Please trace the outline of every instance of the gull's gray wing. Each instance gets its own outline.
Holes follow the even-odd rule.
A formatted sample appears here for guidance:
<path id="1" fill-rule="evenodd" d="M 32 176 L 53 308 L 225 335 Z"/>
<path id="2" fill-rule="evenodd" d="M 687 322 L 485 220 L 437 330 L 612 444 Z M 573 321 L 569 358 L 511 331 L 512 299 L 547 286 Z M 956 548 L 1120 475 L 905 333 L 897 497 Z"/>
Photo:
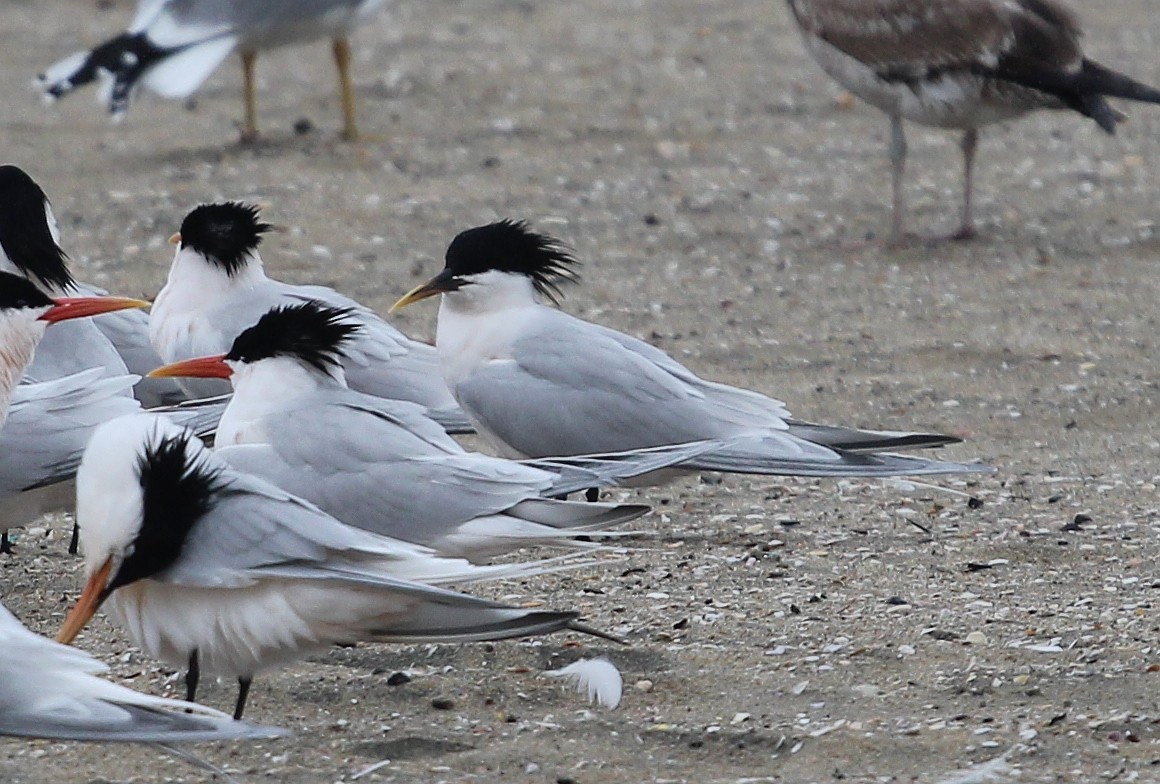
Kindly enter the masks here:
<path id="1" fill-rule="evenodd" d="M 145 695 L 97 677 L 107 667 L 81 650 L 51 641 L 28 630 L 0 604 L 0 735 L 88 741 L 119 741 L 170 743 L 238 739 L 263 739 L 285 734 L 283 730 L 238 722 L 217 711 L 191 703 Z"/>

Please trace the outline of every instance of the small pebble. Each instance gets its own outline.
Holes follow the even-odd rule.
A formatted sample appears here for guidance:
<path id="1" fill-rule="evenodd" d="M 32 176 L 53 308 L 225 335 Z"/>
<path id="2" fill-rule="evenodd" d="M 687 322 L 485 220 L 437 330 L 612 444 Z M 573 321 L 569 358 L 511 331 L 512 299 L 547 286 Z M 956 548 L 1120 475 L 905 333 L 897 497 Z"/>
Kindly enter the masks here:
<path id="1" fill-rule="evenodd" d="M 973 631 L 966 635 L 965 640 L 968 644 L 977 645 L 984 645 L 988 643 L 988 638 L 982 631 Z"/>
<path id="2" fill-rule="evenodd" d="M 653 689 L 654 685 L 653 681 L 646 679 L 642 679 L 634 682 L 634 689 L 639 692 L 644 693 L 650 693 Z"/>
<path id="3" fill-rule="evenodd" d="M 454 706 L 454 701 L 448 698 L 434 698 L 431 702 L 432 707 L 438 710 L 451 710 Z"/>

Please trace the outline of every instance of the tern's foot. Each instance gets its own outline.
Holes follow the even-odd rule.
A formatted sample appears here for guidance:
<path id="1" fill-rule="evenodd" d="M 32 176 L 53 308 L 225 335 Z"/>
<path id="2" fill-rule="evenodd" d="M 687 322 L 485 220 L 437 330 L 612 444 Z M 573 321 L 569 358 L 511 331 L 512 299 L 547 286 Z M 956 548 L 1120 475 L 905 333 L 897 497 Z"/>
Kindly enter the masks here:
<path id="1" fill-rule="evenodd" d="M 967 241 L 975 239 L 979 236 L 979 233 L 973 224 L 964 224 L 955 232 L 949 235 L 948 239 L 952 241 Z"/>
<path id="2" fill-rule="evenodd" d="M 10 541 L 7 530 L 0 534 L 0 554 L 14 554 L 14 550 Z"/>

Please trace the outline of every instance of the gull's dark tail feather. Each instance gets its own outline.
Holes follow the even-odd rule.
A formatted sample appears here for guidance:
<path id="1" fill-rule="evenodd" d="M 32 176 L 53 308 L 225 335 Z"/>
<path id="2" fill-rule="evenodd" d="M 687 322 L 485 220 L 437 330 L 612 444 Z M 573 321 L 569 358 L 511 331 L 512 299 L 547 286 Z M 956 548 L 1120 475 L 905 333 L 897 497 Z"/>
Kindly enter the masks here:
<path id="1" fill-rule="evenodd" d="M 172 54 L 174 50 L 162 49 L 149 42 L 144 33 L 124 33 L 87 52 L 79 52 L 55 63 L 38 76 L 38 81 L 47 96 L 54 99 L 61 97 L 95 80 L 107 78 L 111 80 L 107 102 L 110 113 L 117 115 L 124 113 L 128 107 L 133 90 L 146 71 Z"/>

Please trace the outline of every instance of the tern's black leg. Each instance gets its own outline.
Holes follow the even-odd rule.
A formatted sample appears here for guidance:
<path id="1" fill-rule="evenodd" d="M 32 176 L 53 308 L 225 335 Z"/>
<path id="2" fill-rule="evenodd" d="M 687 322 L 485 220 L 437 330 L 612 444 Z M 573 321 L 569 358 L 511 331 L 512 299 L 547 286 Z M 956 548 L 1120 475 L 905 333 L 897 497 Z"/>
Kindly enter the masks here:
<path id="1" fill-rule="evenodd" d="M 71 555 L 76 555 L 79 551 L 79 525 L 74 521 L 68 552 Z"/>
<path id="2" fill-rule="evenodd" d="M 585 495 L 586 501 L 590 503 L 598 501 L 600 492 L 598 488 L 592 487 L 594 488 L 589 488 L 585 491 Z"/>
<path id="3" fill-rule="evenodd" d="M 7 529 L 0 536 L 0 554 L 13 554 L 14 552 L 13 548 L 9 539 Z"/>
<path id="4" fill-rule="evenodd" d="M 234 720 L 241 720 L 252 681 L 252 676 L 238 678 L 239 690 L 234 715 Z"/>
<path id="5" fill-rule="evenodd" d="M 190 654 L 188 662 L 188 669 L 185 677 L 186 691 L 186 701 L 193 702 L 195 698 L 200 676 L 200 671 L 198 650 L 195 648 Z"/>

